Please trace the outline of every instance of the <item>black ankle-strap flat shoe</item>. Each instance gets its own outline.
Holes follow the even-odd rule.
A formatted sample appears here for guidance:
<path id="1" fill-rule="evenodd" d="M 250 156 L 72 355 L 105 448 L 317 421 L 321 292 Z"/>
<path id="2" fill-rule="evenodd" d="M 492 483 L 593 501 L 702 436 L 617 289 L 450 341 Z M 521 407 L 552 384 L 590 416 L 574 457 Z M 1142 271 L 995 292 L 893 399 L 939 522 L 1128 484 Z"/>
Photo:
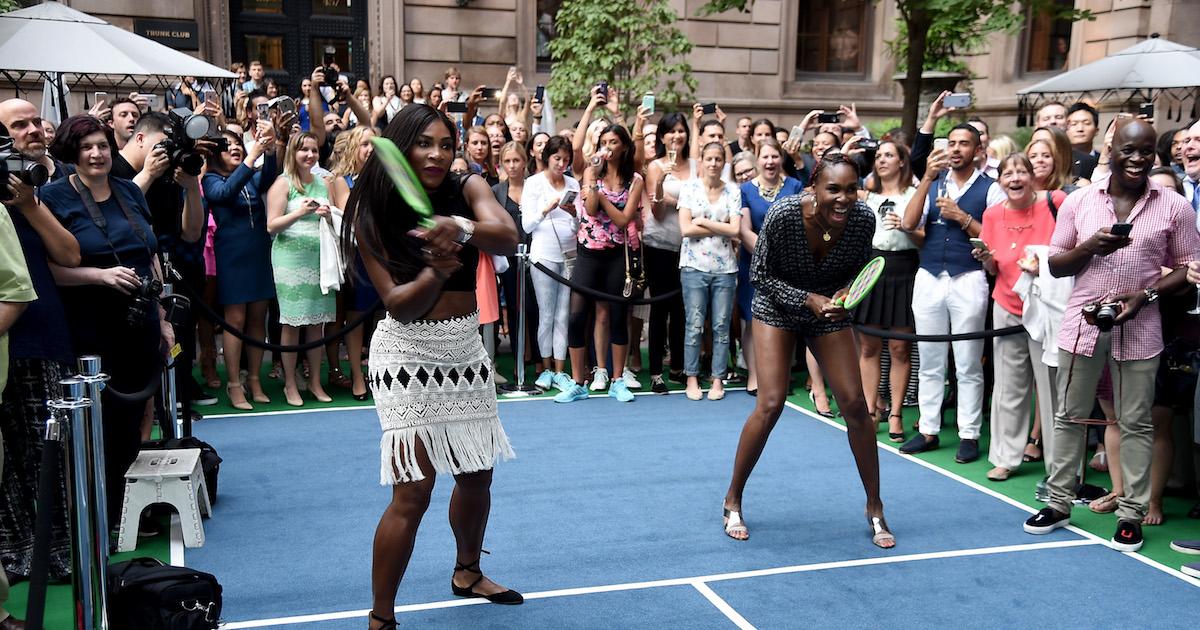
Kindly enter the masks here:
<path id="1" fill-rule="evenodd" d="M 524 600 L 522 594 L 510 589 L 499 593 L 488 595 L 475 592 L 474 587 L 480 583 L 484 577 L 479 567 L 479 559 L 469 564 L 456 563 L 455 572 L 460 571 L 477 574 L 479 577 L 466 587 L 460 587 L 451 582 L 452 591 L 455 596 L 469 598 L 483 598 L 492 603 L 504 605 L 517 605 L 522 604 Z"/>

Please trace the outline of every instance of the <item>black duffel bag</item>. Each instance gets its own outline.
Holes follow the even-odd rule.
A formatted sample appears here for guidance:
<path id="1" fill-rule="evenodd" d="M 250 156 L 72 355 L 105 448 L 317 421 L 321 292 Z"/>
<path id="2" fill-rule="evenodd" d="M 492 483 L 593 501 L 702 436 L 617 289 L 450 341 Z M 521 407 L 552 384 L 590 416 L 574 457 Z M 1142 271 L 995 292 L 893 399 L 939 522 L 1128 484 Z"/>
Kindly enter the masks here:
<path id="1" fill-rule="evenodd" d="M 193 436 L 188 437 L 177 438 L 147 442 L 143 444 L 143 450 L 161 450 L 188 449 L 197 448 L 201 450 L 200 461 L 211 506 L 217 503 L 217 488 L 219 469 L 222 459 L 217 453 L 213 446 Z"/>
<path id="2" fill-rule="evenodd" d="M 217 630 L 222 608 L 222 588 L 213 575 L 188 568 L 165 565 L 153 558 L 143 557 L 111 565 L 108 570 L 109 600 L 109 623 L 114 628 L 145 630 Z"/>

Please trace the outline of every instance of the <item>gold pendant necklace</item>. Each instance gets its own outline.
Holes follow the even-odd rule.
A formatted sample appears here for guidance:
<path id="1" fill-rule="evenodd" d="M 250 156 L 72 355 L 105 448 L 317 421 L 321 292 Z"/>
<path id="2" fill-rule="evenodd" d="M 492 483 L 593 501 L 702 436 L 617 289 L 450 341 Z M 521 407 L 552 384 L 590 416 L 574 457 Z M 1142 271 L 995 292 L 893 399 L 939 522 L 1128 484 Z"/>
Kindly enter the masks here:
<path id="1" fill-rule="evenodd" d="M 814 213 L 812 217 L 823 232 L 822 239 L 825 243 L 831 241 L 831 227 L 825 226 L 819 217 L 819 214 L 816 208 L 814 199 L 813 204 Z"/>

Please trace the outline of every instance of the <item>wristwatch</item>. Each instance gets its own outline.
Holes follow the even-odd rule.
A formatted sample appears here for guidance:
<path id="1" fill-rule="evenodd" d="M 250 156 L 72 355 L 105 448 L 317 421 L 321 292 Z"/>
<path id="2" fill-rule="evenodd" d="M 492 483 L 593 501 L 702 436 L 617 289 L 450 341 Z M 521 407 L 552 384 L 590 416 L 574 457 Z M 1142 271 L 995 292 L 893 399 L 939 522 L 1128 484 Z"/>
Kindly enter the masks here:
<path id="1" fill-rule="evenodd" d="M 1151 304 L 1157 301 L 1159 297 L 1159 293 L 1157 289 L 1153 287 L 1147 288 L 1143 291 L 1146 298 L 1146 303 Z"/>
<path id="2" fill-rule="evenodd" d="M 459 226 L 459 234 L 455 240 L 460 244 L 465 244 L 472 238 L 475 227 L 475 223 L 465 217 L 455 215 L 450 218 Z"/>

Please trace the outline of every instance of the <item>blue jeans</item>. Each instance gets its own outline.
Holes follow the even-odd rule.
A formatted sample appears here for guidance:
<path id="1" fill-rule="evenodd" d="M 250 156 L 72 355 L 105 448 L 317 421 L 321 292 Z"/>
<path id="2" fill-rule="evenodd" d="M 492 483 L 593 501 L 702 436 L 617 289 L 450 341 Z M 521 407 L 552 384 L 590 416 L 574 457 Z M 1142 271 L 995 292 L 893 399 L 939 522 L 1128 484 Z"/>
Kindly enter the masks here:
<path id="1" fill-rule="evenodd" d="M 699 372 L 701 347 L 705 322 L 711 311 L 712 325 L 712 360 L 711 373 L 714 378 L 723 378 L 728 364 L 729 336 L 730 321 L 736 289 L 736 273 L 707 273 L 684 267 L 681 271 L 682 290 L 686 320 L 684 351 L 686 376 L 697 376 Z"/>

